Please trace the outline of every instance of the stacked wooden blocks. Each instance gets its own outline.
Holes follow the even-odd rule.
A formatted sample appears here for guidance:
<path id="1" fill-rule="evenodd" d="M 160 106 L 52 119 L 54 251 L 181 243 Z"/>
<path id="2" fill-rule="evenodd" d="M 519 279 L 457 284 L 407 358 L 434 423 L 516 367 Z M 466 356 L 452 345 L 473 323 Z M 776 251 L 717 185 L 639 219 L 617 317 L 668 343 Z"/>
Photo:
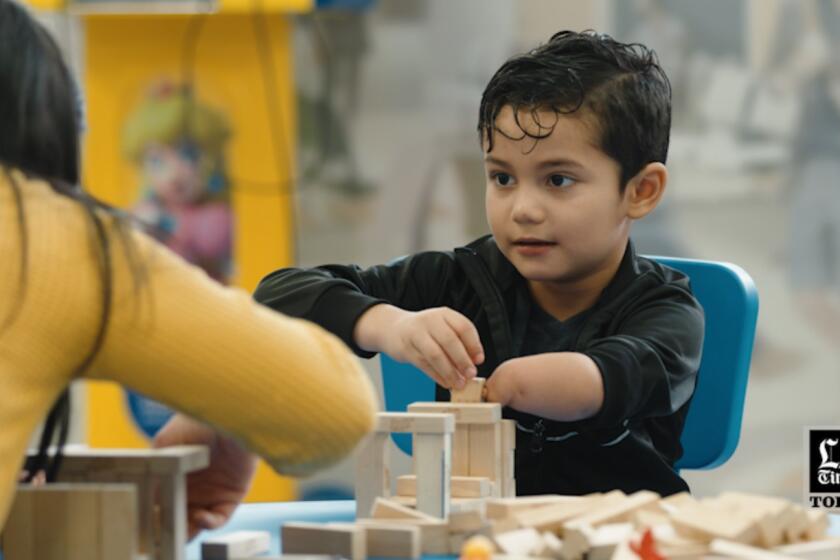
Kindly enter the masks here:
<path id="1" fill-rule="evenodd" d="M 184 560 L 187 539 L 186 474 L 208 466 L 209 454 L 204 446 L 182 446 L 157 450 L 129 449 L 95 449 L 69 447 L 65 450 L 58 483 L 39 487 L 23 486 L 19 488 L 3 533 L 3 550 L 8 560 L 45 560 L 74 558 L 101 559 L 145 557 L 150 560 Z M 116 535 L 134 535 L 131 539 L 120 537 L 120 554 L 115 553 L 114 545 L 105 533 Z M 85 534 L 84 546 L 69 546 L 65 550 L 57 543 L 80 542 Z M 115 509 L 125 513 L 130 508 L 128 502 L 134 504 L 134 514 L 115 515 Z M 46 525 L 41 522 L 43 518 L 51 521 Z M 24 527 L 39 527 L 29 531 Z"/>

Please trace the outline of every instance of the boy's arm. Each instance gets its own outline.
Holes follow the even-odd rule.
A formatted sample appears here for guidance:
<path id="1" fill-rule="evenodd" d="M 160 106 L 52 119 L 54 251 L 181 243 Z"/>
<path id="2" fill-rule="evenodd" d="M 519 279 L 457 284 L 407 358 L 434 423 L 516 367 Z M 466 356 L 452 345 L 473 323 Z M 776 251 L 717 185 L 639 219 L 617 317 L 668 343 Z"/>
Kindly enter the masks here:
<path id="1" fill-rule="evenodd" d="M 538 354 L 509 360 L 500 365 L 486 383 L 486 400 L 499 403 L 517 410 L 552 420 L 568 422 L 579 420 L 593 416 L 602 407 L 604 391 L 601 373 L 593 360 L 584 354 L 572 352 Z"/>
<path id="2" fill-rule="evenodd" d="M 288 268 L 275 271 L 261 281 L 254 294 L 257 301 L 287 315 L 303 318 L 315 322 L 338 336 L 358 355 L 367 358 L 375 354 L 358 346 L 354 333 L 357 320 L 369 309 L 378 304 L 387 303 L 408 311 L 416 311 L 443 305 L 454 266 L 452 254 L 440 252 L 427 252 L 396 259 L 390 263 L 365 269 L 355 266 L 328 265 L 310 269 Z"/>
<path id="3" fill-rule="evenodd" d="M 688 293 L 680 291 L 668 299 L 654 301 L 638 309 L 624 322 L 615 335 L 595 340 L 581 353 L 549 353 L 510 360 L 498 368 L 488 382 L 488 398 L 492 393 L 493 378 L 499 373 L 497 394 L 500 400 L 509 399 L 511 408 L 560 421 L 584 420 L 583 427 L 594 429 L 614 427 L 631 418 L 672 415 L 687 402 L 693 393 L 700 361 L 704 328 L 704 316 L 699 304 Z"/>

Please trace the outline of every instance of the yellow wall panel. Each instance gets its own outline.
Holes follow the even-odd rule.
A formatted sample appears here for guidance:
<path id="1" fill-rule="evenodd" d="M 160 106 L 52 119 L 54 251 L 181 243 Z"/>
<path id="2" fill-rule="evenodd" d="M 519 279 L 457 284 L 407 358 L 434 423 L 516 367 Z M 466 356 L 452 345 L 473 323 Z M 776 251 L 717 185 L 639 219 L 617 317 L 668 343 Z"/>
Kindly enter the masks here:
<path id="1" fill-rule="evenodd" d="M 179 84 L 185 77 L 185 54 L 195 62 L 187 65 L 196 86 L 196 98 L 225 112 L 234 131 L 226 153 L 233 208 L 236 218 L 234 253 L 236 283 L 250 291 L 269 270 L 292 263 L 291 224 L 291 199 L 294 153 L 294 100 L 291 46 L 291 23 L 284 17 L 232 13 L 212 16 L 90 16 L 85 19 L 85 91 L 87 103 L 87 128 L 84 145 L 84 183 L 91 192 L 108 202 L 125 207 L 137 202 L 139 181 L 137 170 L 122 154 L 120 144 L 123 123 L 154 82 L 165 77 Z M 147 443 L 129 419 L 123 393 L 116 386 L 94 382 L 89 385 L 88 442 L 95 446 L 141 446 Z M 262 501 L 294 498 L 294 487 L 289 480 L 279 478 L 263 465 L 248 499 Z M 276 88 L 267 93 L 266 83 Z M 268 33 L 258 34 L 263 25 Z M 198 41 L 190 41 L 197 31 Z"/>

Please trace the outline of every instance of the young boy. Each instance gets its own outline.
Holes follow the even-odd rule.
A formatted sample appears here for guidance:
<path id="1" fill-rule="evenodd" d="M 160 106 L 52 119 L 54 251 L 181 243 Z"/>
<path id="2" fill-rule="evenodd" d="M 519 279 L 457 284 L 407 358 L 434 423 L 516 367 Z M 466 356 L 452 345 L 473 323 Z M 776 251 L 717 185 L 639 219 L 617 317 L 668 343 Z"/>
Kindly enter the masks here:
<path id="1" fill-rule="evenodd" d="M 383 352 L 419 367 L 438 383 L 437 399 L 448 400 L 446 388 L 458 387 L 475 375 L 487 377 L 487 399 L 504 405 L 504 416 L 517 421 L 517 494 L 582 494 L 619 488 L 627 493 L 646 488 L 666 495 L 688 489 L 672 465 L 681 455 L 680 436 L 694 388 L 702 347 L 704 316 L 683 274 L 636 255 L 628 237 L 631 223 L 654 210 L 665 190 L 670 121 L 670 86 L 653 53 L 642 46 L 622 44 L 596 33 L 559 32 L 545 45 L 508 61 L 494 74 L 483 94 L 478 125 L 486 169 L 486 213 L 492 234 L 451 252 L 424 252 L 364 270 L 354 266 L 326 266 L 308 270 L 282 269 L 266 277 L 256 291 L 256 299 L 284 313 L 310 319 L 338 335 L 361 357 Z"/>

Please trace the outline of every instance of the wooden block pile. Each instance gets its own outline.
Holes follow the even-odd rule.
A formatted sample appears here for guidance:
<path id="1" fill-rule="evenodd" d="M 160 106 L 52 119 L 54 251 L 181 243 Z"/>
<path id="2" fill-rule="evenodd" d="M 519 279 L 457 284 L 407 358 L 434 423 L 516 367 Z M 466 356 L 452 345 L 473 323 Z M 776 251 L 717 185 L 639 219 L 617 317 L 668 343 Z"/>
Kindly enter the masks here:
<path id="1" fill-rule="evenodd" d="M 42 560 L 82 558 L 86 560 L 110 560 L 144 558 L 151 560 L 184 560 L 187 539 L 186 474 L 208 466 L 209 451 L 203 446 L 182 446 L 156 450 L 146 449 L 92 449 L 80 447 L 69 447 L 65 450 L 58 483 L 39 487 L 19 486 L 3 532 L 2 547 L 7 560 Z"/>
<path id="2" fill-rule="evenodd" d="M 375 432 L 358 448 L 356 487 L 357 517 L 362 518 L 369 514 L 376 497 L 391 497 L 391 480 L 387 457 L 387 444 L 392 432 L 412 433 L 414 474 L 399 477 L 396 484 L 398 502 L 439 518 L 446 518 L 451 508 L 459 509 L 462 500 L 515 496 L 514 464 L 515 448 L 515 422 L 501 419 L 501 405 L 480 402 L 484 379 L 477 379 L 468 384 L 463 391 L 453 391 L 453 403 L 415 403 L 409 406 L 407 413 L 379 413 Z"/>
<path id="3" fill-rule="evenodd" d="M 463 554 L 465 560 L 477 559 L 468 543 L 473 539 L 489 539 L 492 557 L 547 558 L 562 560 L 638 559 L 644 547 L 653 547 L 661 558 L 715 558 L 840 560 L 840 540 L 826 538 L 828 520 L 825 512 L 807 509 L 782 499 L 730 492 L 711 499 L 698 500 L 685 493 L 663 499 L 654 492 L 642 491 L 629 495 L 616 491 L 580 496 L 542 496 L 514 498 L 513 467 L 515 424 L 502 420 L 499 405 L 477 402 L 481 394 L 480 379 L 448 403 L 413 403 L 404 414 L 381 414 L 375 435 L 361 449 L 357 482 L 357 523 L 347 524 L 288 524 L 282 528 L 283 553 L 332 554 L 360 560 L 368 556 L 387 556 L 416 559 L 421 554 Z M 397 496 L 390 496 L 390 478 L 385 458 L 385 444 L 392 431 L 412 432 L 415 441 L 414 474 L 396 479 Z"/>

